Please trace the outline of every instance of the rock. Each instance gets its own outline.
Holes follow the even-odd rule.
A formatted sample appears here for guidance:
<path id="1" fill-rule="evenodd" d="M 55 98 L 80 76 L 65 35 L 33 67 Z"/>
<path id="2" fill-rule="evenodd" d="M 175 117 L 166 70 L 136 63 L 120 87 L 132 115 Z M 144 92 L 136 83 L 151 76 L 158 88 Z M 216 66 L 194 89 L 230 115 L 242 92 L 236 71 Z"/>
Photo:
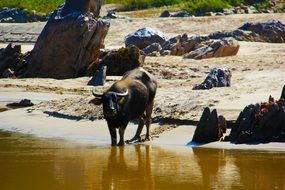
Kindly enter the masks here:
<path id="1" fill-rule="evenodd" d="M 170 17 L 171 16 L 169 11 L 167 10 L 166 10 L 162 12 L 160 16 L 161 17 L 165 18 L 166 17 Z"/>
<path id="2" fill-rule="evenodd" d="M 203 59 L 207 58 L 218 57 L 233 56 L 237 54 L 239 50 L 239 46 L 240 48 L 238 41 L 233 38 L 222 38 L 222 39 L 217 41 L 209 42 L 203 45 L 202 47 L 190 52 L 190 53 L 184 55 L 184 58 L 199 59 Z"/>
<path id="3" fill-rule="evenodd" d="M 206 16 L 215 16 L 217 14 L 213 12 L 207 12 L 203 15 Z"/>
<path id="4" fill-rule="evenodd" d="M 238 29 L 231 32 L 215 32 L 209 35 L 208 37 L 211 39 L 219 39 L 228 37 L 232 37 L 236 39 L 236 40 L 243 41 L 262 41 L 259 35 L 250 31 L 246 31 Z"/>
<path id="5" fill-rule="evenodd" d="M 187 12 L 183 11 L 179 11 L 177 12 L 176 12 L 172 14 L 171 13 L 171 17 L 189 17 L 189 14 Z"/>
<path id="6" fill-rule="evenodd" d="M 275 20 L 270 20 L 272 21 L 263 22 L 251 23 L 247 23 L 242 26 L 236 30 L 235 30 L 231 32 L 215 32 L 207 36 L 211 39 L 218 39 L 226 37 L 232 37 L 238 40 L 243 41 L 265 42 L 274 43 L 284 43 L 285 41 L 285 25 L 279 21 Z"/>
<path id="7" fill-rule="evenodd" d="M 98 65 L 94 65 L 95 70 L 97 66 L 98 67 L 107 66 L 107 75 L 117 76 L 121 76 L 122 75 L 126 72 L 134 69 L 142 65 L 144 61 L 145 56 L 141 54 L 140 50 L 135 46 L 129 46 L 126 48 L 123 47 L 117 50 L 113 50 L 109 52 L 100 60 Z"/>
<path id="8" fill-rule="evenodd" d="M 206 37 L 197 35 L 189 37 L 188 36 L 187 34 L 182 34 L 184 35 L 179 35 L 170 39 L 165 43 L 163 44 L 161 52 L 166 52 L 164 51 L 169 50 L 171 51 L 171 55 L 180 56 L 185 54 L 188 53 L 196 48 L 201 42 L 206 41 L 209 39 Z"/>
<path id="9" fill-rule="evenodd" d="M 98 17 L 101 5 L 101 0 L 67 0 L 66 3 L 58 7 L 52 14 L 49 20 L 40 35 L 31 54 L 26 74 L 25 77 L 37 77 L 62 79 L 79 77 L 85 75 L 88 67 L 94 62 L 98 61 L 98 58 L 100 53 L 100 49 L 104 47 L 103 42 L 109 28 L 109 24 L 97 18 Z"/>
<path id="10" fill-rule="evenodd" d="M 96 71 L 94 75 L 88 83 L 87 85 L 98 86 L 103 86 L 105 84 L 106 80 L 106 78 L 107 66 L 102 66 L 104 67 L 101 67 Z"/>
<path id="11" fill-rule="evenodd" d="M 280 142 L 285 142 L 285 102 L 282 98 L 276 102 L 270 95 L 269 101 L 264 103 L 246 106 L 240 114 L 227 139 L 233 143 L 241 144 L 242 143 L 257 143 Z M 283 90 L 282 94 L 285 92 Z"/>
<path id="12" fill-rule="evenodd" d="M 246 14 L 253 14 L 253 12 L 250 7 L 245 7 L 244 10 Z"/>
<path id="13" fill-rule="evenodd" d="M 284 43 L 285 41 L 285 25 L 279 21 L 277 20 L 269 20 L 271 21 L 262 22 L 250 23 L 246 23 L 238 29 L 246 31 L 250 31 L 259 35 L 262 40 L 266 42 L 279 43 Z"/>
<path id="14" fill-rule="evenodd" d="M 226 15 L 230 15 L 234 14 L 233 10 L 231 9 L 223 9 L 223 13 Z"/>
<path id="15" fill-rule="evenodd" d="M 142 49 L 154 43 L 159 43 L 161 46 L 165 43 L 167 39 L 165 35 L 160 31 L 159 30 L 147 27 L 146 28 L 142 28 L 136 31 L 135 33 L 127 35 L 125 38 L 125 43 L 126 47 L 130 45 L 134 45 L 138 47 L 140 49 Z"/>
<path id="16" fill-rule="evenodd" d="M 225 14 L 221 12 L 217 12 L 216 15 L 217 16 L 225 16 Z"/>
<path id="17" fill-rule="evenodd" d="M 0 78 L 3 77 L 11 77 L 12 72 L 13 74 L 14 76 L 15 67 L 20 63 L 23 56 L 21 53 L 21 46 L 19 45 L 15 45 L 11 43 L 9 44 L 8 44 L 6 48 L 2 48 L 0 51 Z"/>
<path id="18" fill-rule="evenodd" d="M 0 9 L 0 22 L 19 23 L 33 22 L 42 21 L 47 21 L 48 17 L 47 15 L 38 15 L 34 12 L 36 11 L 28 12 L 27 10 L 23 10 L 18 8 L 9 8 L 5 7 L 5 8 Z"/>
<path id="19" fill-rule="evenodd" d="M 161 50 L 160 53 L 161 56 L 164 56 L 171 55 L 171 51 L 169 50 Z"/>
<path id="20" fill-rule="evenodd" d="M 144 55 L 148 55 L 148 56 L 159 53 L 161 50 L 162 49 L 159 43 L 154 43 L 146 47 L 141 50 L 142 51 Z"/>
<path id="21" fill-rule="evenodd" d="M 211 71 L 206 77 L 204 81 L 200 84 L 193 87 L 193 90 L 199 90 L 210 89 L 214 87 L 230 87 L 231 85 L 231 80 L 232 74 L 230 69 L 226 68 L 219 69 L 215 68 L 211 70 Z"/>
<path id="22" fill-rule="evenodd" d="M 205 108 L 199 122 L 198 121 L 197 127 L 194 133 L 192 140 L 192 142 L 197 143 L 209 143 L 217 141 L 219 141 L 223 135 L 223 129 L 220 127 L 225 124 L 219 123 L 219 122 L 218 115 L 216 109 L 215 109 L 211 112 L 209 108 L 207 108 L 209 107 Z M 224 120 L 224 117 L 220 116 L 219 118 L 223 118 Z"/>
<path id="23" fill-rule="evenodd" d="M 10 103 L 6 105 L 7 107 L 12 108 L 19 108 L 26 107 L 30 107 L 34 105 L 34 103 L 30 102 L 32 101 L 28 99 L 24 99 L 19 102 L 17 103 Z"/>
<path id="24" fill-rule="evenodd" d="M 116 11 L 108 11 L 106 16 L 102 17 L 105 19 L 114 19 L 118 18 L 118 17 L 115 12 Z"/>

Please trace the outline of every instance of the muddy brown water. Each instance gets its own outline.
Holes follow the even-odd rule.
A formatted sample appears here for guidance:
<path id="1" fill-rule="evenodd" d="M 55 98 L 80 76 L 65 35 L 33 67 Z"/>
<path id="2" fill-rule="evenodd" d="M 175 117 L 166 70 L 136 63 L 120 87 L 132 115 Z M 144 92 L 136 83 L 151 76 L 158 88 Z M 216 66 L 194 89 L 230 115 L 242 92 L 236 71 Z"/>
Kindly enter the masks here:
<path id="1" fill-rule="evenodd" d="M 186 147 L 177 147 L 167 148 L 148 145 L 130 145 L 123 147 L 98 146 L 90 144 L 82 144 L 60 140 L 43 139 L 11 133 L 4 132 L 0 132 L 0 189 L 6 190 L 15 189 L 27 190 L 40 189 L 65 189 L 69 190 L 76 189 L 94 189 L 98 190 L 113 189 L 141 189 L 145 190 L 154 189 L 169 189 L 173 190 L 178 189 L 248 189 L 285 189 L 285 153 L 279 152 L 267 152 L 243 150 L 231 150 L 196 148 Z"/>

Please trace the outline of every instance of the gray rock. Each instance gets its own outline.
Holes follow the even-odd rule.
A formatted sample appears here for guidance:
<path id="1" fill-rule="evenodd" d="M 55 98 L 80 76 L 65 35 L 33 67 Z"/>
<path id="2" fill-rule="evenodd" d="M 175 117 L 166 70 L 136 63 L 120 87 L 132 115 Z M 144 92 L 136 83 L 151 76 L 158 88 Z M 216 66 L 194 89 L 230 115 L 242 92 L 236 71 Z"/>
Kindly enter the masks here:
<path id="1" fill-rule="evenodd" d="M 105 84 L 106 80 L 106 78 L 107 66 L 103 66 L 101 67 L 96 71 L 94 75 L 88 83 L 88 85 L 97 86 L 103 86 Z"/>
<path id="2" fill-rule="evenodd" d="M 177 12 L 173 13 L 172 12 L 171 17 L 189 17 L 189 14 L 187 12 L 183 11 L 179 11 Z"/>
<path id="3" fill-rule="evenodd" d="M 34 10 L 34 12 L 29 12 L 26 10 L 21 9 L 17 8 L 9 8 L 5 7 L 5 8 L 0 9 L 0 22 L 13 23 L 21 23 L 32 22 L 43 21 L 47 21 L 48 17 L 48 15 L 37 15 Z"/>
<path id="4" fill-rule="evenodd" d="M 277 20 L 272 20 L 264 22 L 249 23 L 245 23 L 244 25 L 240 27 L 236 30 L 229 32 L 215 32 L 207 36 L 211 39 L 218 39 L 226 37 L 232 37 L 238 40 L 243 41 L 267 42 L 272 43 L 285 43 L 285 25 L 279 21 Z"/>
<path id="5" fill-rule="evenodd" d="M 278 43 L 284 43 L 285 41 L 285 25 L 279 21 L 277 20 L 268 20 L 270 21 L 262 22 L 250 23 L 246 23 L 238 29 L 246 31 L 250 31 L 259 35 L 261 39 L 262 40 L 267 42 Z"/>
<path id="6" fill-rule="evenodd" d="M 167 38 L 161 31 L 152 28 L 146 27 L 147 28 L 142 28 L 138 30 L 132 34 L 127 35 L 125 38 L 125 43 L 126 47 L 130 45 L 134 45 L 138 47 L 140 49 L 142 49 L 154 43 L 159 43 L 161 46 L 166 42 Z"/>
<path id="7" fill-rule="evenodd" d="M 161 48 L 162 49 L 160 44 L 158 43 L 154 43 L 146 47 L 141 50 L 145 55 L 150 55 L 148 56 L 152 55 L 156 55 L 156 53 L 160 52 Z"/>
<path id="8" fill-rule="evenodd" d="M 116 11 L 108 11 L 106 16 L 102 17 L 105 19 L 114 19 L 118 18 L 118 17 L 115 12 Z"/>
<path id="9" fill-rule="evenodd" d="M 165 18 L 166 17 L 170 17 L 171 16 L 169 11 L 167 10 L 166 10 L 162 12 L 160 16 L 160 17 Z"/>
<path id="10" fill-rule="evenodd" d="M 220 68 L 215 68 L 210 71 L 210 72 L 206 77 L 204 81 L 201 84 L 193 86 L 193 90 L 201 90 L 210 89 L 214 87 L 230 87 L 231 83 L 231 81 L 232 73 L 230 69 L 226 68 L 218 69 Z"/>

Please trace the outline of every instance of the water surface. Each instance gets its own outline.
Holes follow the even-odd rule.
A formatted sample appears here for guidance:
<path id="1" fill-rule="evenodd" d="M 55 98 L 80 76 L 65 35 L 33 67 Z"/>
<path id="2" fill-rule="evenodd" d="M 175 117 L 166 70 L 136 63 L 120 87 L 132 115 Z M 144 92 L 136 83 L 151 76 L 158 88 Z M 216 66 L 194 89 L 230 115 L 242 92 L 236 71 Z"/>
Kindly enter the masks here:
<path id="1" fill-rule="evenodd" d="M 178 189 L 252 189 L 285 189 L 285 153 L 238 150 L 232 150 L 180 147 L 165 148 L 146 145 L 130 145 L 123 147 L 112 148 L 108 146 L 97 146 L 93 144 L 81 144 L 73 142 L 58 140 L 42 139 L 3 132 L 0 132 L 0 189 L 6 190 L 15 189 L 28 190 L 39 189 L 43 190 L 48 189 L 64 189 L 68 190 L 77 189 L 121 189 L 125 190 L 132 189 L 169 189 L 173 190 Z"/>

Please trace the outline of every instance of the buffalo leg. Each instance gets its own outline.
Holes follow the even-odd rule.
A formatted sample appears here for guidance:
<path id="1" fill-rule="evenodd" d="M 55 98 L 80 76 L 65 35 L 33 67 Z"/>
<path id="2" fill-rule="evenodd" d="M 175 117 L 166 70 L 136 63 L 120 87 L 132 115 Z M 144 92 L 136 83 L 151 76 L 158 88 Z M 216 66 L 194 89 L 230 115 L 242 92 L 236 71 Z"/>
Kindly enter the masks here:
<path id="1" fill-rule="evenodd" d="M 111 144 L 112 146 L 116 146 L 117 142 L 117 138 L 116 129 L 117 128 L 108 126 L 111 138 Z"/>
<path id="2" fill-rule="evenodd" d="M 151 116 L 153 108 L 154 102 L 153 100 L 147 107 L 146 110 L 145 125 L 146 123 L 146 140 L 150 140 L 150 133 L 149 135 L 151 120 Z"/>
<path id="3" fill-rule="evenodd" d="M 126 142 L 128 143 L 132 142 L 136 140 L 141 141 L 140 135 L 142 131 L 143 127 L 145 123 L 144 122 L 143 116 L 139 118 L 139 122 L 137 130 L 135 136 L 131 139 Z"/>
<path id="4" fill-rule="evenodd" d="M 120 128 L 119 126 L 119 131 L 120 139 L 118 145 L 119 146 L 123 146 L 124 144 L 124 135 L 126 126 L 121 126 Z"/>

